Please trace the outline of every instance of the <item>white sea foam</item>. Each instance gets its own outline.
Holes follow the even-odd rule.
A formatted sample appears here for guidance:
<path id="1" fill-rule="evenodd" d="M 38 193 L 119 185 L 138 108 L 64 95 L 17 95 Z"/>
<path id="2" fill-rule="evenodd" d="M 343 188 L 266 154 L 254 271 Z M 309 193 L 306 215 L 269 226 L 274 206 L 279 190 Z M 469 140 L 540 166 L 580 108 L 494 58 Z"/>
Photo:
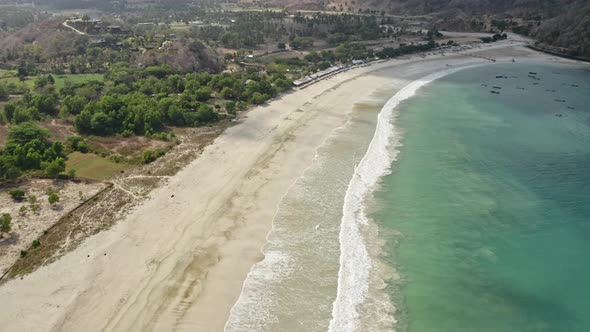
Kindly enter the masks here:
<path id="1" fill-rule="evenodd" d="M 412 82 L 395 94 L 385 105 L 379 114 L 375 133 L 366 153 L 356 168 L 345 196 L 339 237 L 340 245 L 340 265 L 338 277 L 337 295 L 332 308 L 332 317 L 328 331 L 335 332 L 361 331 L 361 322 L 359 308 L 364 302 L 368 292 L 370 272 L 374 265 L 372 261 L 363 238 L 362 229 L 368 222 L 364 203 L 365 199 L 375 188 L 380 178 L 390 173 L 390 166 L 397 154 L 397 149 L 392 149 L 392 144 L 399 144 L 399 138 L 393 125 L 394 109 L 403 101 L 413 96 L 419 88 L 439 78 L 465 68 L 450 69 L 432 74 Z"/>

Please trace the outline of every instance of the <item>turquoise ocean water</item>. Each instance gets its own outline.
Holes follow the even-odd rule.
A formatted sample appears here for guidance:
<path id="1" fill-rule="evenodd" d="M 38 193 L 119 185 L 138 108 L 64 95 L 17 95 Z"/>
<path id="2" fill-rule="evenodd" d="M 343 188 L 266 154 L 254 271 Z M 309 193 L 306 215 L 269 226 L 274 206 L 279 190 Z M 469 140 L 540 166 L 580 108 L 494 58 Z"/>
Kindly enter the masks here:
<path id="1" fill-rule="evenodd" d="M 452 74 L 424 87 L 412 98 L 400 105 L 396 126 L 404 132 L 400 153 L 375 196 L 376 209 L 372 216 L 386 240 L 382 260 L 395 268 L 401 278 L 388 283 L 387 290 L 396 306 L 397 330 L 414 332 L 433 331 L 590 331 L 590 72 L 574 66 L 511 63 L 481 67 Z"/>

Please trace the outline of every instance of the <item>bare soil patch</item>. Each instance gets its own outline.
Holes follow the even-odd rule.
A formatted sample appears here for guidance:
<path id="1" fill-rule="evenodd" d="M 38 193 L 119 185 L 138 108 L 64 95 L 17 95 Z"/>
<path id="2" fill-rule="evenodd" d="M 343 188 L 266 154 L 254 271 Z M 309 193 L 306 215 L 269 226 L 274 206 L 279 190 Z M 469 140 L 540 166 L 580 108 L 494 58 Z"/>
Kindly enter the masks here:
<path id="1" fill-rule="evenodd" d="M 175 174 L 199 155 L 205 147 L 209 144 L 230 125 L 231 121 L 224 121 L 213 127 L 189 128 L 175 128 L 179 143 L 168 153 L 152 163 L 129 169 L 111 178 L 108 183 L 95 183 L 96 189 L 85 194 L 86 199 L 93 193 L 99 193 L 70 213 L 66 213 L 80 204 L 80 198 L 74 199 L 78 192 L 77 187 L 70 184 L 66 185 L 73 188 L 68 198 L 64 197 L 63 202 L 77 202 L 71 206 L 64 206 L 60 214 L 55 214 L 51 221 L 47 221 L 48 218 L 37 218 L 46 221 L 45 227 L 24 240 L 19 237 L 18 241 L 21 245 L 13 248 L 10 255 L 3 255 L 0 251 L 0 262 L 6 261 L 6 268 L 0 265 L 4 270 L 14 262 L 13 266 L 5 279 L 32 272 L 40 266 L 51 263 L 67 252 L 77 247 L 87 237 L 107 229 L 130 212 L 136 206 L 145 199 L 152 190 L 164 184 L 170 176 Z M 150 144 L 148 140 L 135 137 L 130 140 L 136 144 Z M 20 205 L 27 203 L 16 204 L 11 201 L 6 201 L 12 211 L 20 209 Z M 30 245 L 34 239 L 39 239 L 41 245 L 37 248 L 31 249 Z M 120 144 L 116 139 L 111 141 L 105 138 L 103 144 Z M 21 248 L 29 249 L 25 257 L 19 257 Z M 49 210 L 54 211 L 45 206 L 41 211 Z M 0 195 L 10 199 L 8 194 Z M 39 199 L 47 201 L 46 197 Z M 1 206 L 5 205 L 0 201 Z M 152 145 L 142 145 L 146 147 Z"/>
<path id="2" fill-rule="evenodd" d="M 29 251 L 33 241 L 38 239 L 61 218 L 79 205 L 86 198 L 94 195 L 106 186 L 102 183 L 86 181 L 70 181 L 43 179 L 32 179 L 17 186 L 5 187 L 0 188 L 0 213 L 9 213 L 12 217 L 12 229 L 10 239 L 0 240 L 0 275 L 4 274 L 7 270 L 20 256 L 22 251 Z M 26 198 L 20 202 L 15 202 L 10 196 L 8 192 L 17 188 L 26 192 Z M 52 206 L 48 201 L 48 196 L 52 191 L 59 195 L 59 202 Z M 40 246 L 36 250 L 40 251 L 44 250 L 42 241 Z"/>

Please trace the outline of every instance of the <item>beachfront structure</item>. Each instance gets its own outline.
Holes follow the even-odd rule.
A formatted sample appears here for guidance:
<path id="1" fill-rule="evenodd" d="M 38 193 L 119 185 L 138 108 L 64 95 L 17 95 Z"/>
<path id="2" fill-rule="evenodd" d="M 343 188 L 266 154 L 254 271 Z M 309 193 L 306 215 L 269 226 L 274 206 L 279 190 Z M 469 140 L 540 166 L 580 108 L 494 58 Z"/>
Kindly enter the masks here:
<path id="1" fill-rule="evenodd" d="M 292 83 L 296 86 L 300 86 L 310 82 L 314 80 L 325 76 L 336 72 L 342 69 L 342 67 L 340 66 L 333 66 L 331 67 L 326 69 L 310 75 L 306 76 L 305 77 L 298 80 L 296 80 Z"/>

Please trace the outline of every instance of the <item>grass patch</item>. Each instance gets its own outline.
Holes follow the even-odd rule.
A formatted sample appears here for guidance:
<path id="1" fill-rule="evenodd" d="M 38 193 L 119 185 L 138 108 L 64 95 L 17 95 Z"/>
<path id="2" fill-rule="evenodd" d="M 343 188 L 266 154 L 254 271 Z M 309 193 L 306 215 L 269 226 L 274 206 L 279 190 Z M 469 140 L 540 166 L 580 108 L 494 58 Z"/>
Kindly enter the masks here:
<path id="1" fill-rule="evenodd" d="M 70 74 L 68 75 L 53 75 L 55 81 L 55 85 L 56 89 L 60 89 L 64 87 L 66 81 L 70 81 L 70 82 L 75 84 L 95 80 L 100 81 L 104 81 L 104 74 Z"/>
<path id="2" fill-rule="evenodd" d="M 66 163 L 66 171 L 75 170 L 77 177 L 98 180 L 102 180 L 107 179 L 123 171 L 132 167 L 132 165 L 121 163 L 116 163 L 107 159 L 91 153 L 84 154 L 79 152 L 74 152 L 68 155 L 68 159 Z"/>
<path id="3" fill-rule="evenodd" d="M 16 76 L 16 71 L 14 70 L 8 70 L 0 69 L 0 79 L 12 77 Z"/>
<path id="4" fill-rule="evenodd" d="M 104 74 L 74 74 L 56 75 L 52 74 L 55 81 L 55 88 L 58 90 L 64 87 L 66 81 L 74 83 L 81 83 L 93 80 L 104 81 Z M 17 76 L 8 76 L 14 74 L 4 70 L 4 73 L 0 72 L 0 82 L 7 84 L 11 82 L 18 84 L 23 84 L 27 87 L 31 89 L 35 88 L 35 82 L 36 76 L 27 77 L 22 83 Z M 2 76 L 3 73 L 6 76 Z"/>

